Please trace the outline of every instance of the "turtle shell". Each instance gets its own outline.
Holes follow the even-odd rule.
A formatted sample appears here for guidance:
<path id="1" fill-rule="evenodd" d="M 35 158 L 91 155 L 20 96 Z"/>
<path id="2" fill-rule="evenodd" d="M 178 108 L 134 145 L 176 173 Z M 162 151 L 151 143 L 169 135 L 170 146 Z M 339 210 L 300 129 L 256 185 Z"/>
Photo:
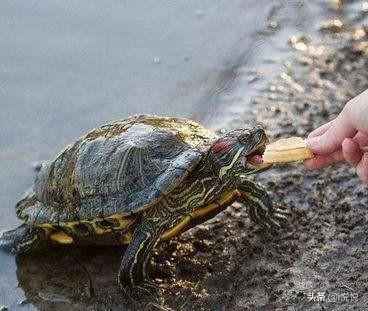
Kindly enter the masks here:
<path id="1" fill-rule="evenodd" d="M 17 206 L 17 215 L 26 222 L 35 224 L 64 221 L 69 221 L 102 217 L 114 214 L 129 215 L 150 207 L 177 186 L 197 164 L 211 144 L 218 136 L 190 119 L 141 115 L 108 123 L 88 133 L 62 151 L 53 161 L 43 165 L 35 181 L 33 192 L 20 201 Z"/>

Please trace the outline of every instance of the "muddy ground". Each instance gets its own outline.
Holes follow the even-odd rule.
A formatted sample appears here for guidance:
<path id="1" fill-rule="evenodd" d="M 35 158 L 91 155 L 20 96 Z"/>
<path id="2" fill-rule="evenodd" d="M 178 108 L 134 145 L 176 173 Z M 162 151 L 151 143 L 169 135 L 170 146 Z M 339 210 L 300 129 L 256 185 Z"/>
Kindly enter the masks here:
<path id="1" fill-rule="evenodd" d="M 339 165 L 316 172 L 306 172 L 301 164 L 292 164 L 274 168 L 255 178 L 267 188 L 274 201 L 289 206 L 293 214 L 287 224 L 274 235 L 263 231 L 249 221 L 243 206 L 236 205 L 229 208 L 215 219 L 168 242 L 162 243 L 155 250 L 152 273 L 159 285 L 162 307 L 175 310 L 368 310 L 368 266 L 367 223 L 368 189 L 356 177 L 353 170 L 344 165 Z M 263 123 L 271 139 L 290 136 L 305 136 L 318 125 L 336 116 L 346 101 L 368 87 L 368 29 L 358 26 L 350 27 L 335 23 L 325 27 L 322 45 L 309 38 L 293 38 L 289 43 L 296 49 L 294 58 L 285 62 L 281 72 L 262 95 L 253 100 L 250 113 L 245 113 L 232 123 L 232 127 L 237 127 L 254 120 Z M 25 292 L 27 299 L 22 304 L 32 303 L 40 310 L 120 310 L 142 309 L 142 306 L 128 304 L 115 284 L 116 272 L 122 253 L 118 247 L 65 250 L 59 249 L 42 255 L 17 259 L 17 274 L 20 286 Z M 359 25 L 360 15 L 355 19 L 355 25 Z"/>

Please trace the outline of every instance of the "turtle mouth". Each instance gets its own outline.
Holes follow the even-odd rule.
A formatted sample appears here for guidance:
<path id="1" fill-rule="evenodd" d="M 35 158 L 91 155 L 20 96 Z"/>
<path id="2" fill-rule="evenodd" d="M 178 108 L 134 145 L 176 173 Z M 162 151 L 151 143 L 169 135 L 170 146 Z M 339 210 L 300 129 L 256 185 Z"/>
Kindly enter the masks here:
<path id="1" fill-rule="evenodd" d="M 251 153 L 246 156 L 246 161 L 252 165 L 253 166 L 258 166 L 263 164 L 263 159 L 262 157 L 265 151 L 266 147 L 266 142 L 263 142 L 251 151 Z"/>

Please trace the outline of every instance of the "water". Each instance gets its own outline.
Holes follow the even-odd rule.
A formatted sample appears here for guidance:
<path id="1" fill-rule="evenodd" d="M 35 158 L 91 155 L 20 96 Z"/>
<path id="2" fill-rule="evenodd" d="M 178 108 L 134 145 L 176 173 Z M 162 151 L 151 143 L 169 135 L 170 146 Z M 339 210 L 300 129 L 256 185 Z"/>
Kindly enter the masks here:
<path id="1" fill-rule="evenodd" d="M 259 0 L 255 1 L 236 0 L 230 1 L 211 0 L 201 1 L 53 1 L 1 1 L 0 8 L 0 166 L 0 231 L 16 226 L 19 222 L 14 215 L 14 205 L 27 188 L 31 186 L 34 175 L 32 164 L 38 161 L 51 158 L 64 146 L 90 129 L 107 121 L 140 113 L 184 116 L 200 121 L 214 129 L 220 128 L 240 112 L 246 111 L 250 97 L 261 90 L 267 80 L 274 75 L 279 60 L 291 53 L 285 42 L 288 36 L 316 30 L 322 18 L 329 12 L 324 2 L 278 1 Z M 0 304 L 9 306 L 13 309 L 33 309 L 32 304 L 19 305 L 24 298 L 23 289 L 17 287 L 16 265 L 13 257 L 0 252 Z M 263 79 L 249 84 L 249 74 L 259 68 L 264 72 Z M 280 24 L 273 30 L 268 25 L 273 19 Z"/>

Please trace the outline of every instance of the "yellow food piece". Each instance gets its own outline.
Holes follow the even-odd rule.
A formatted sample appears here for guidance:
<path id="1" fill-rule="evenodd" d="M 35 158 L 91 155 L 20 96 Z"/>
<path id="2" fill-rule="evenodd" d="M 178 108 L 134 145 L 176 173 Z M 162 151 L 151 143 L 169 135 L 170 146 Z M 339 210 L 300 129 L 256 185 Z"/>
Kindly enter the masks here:
<path id="1" fill-rule="evenodd" d="M 263 155 L 263 163 L 286 163 L 300 161 L 311 158 L 313 157 L 313 153 L 307 147 L 306 140 L 299 137 L 290 137 L 292 138 L 281 139 L 270 144 L 266 146 L 265 151 Z"/>

